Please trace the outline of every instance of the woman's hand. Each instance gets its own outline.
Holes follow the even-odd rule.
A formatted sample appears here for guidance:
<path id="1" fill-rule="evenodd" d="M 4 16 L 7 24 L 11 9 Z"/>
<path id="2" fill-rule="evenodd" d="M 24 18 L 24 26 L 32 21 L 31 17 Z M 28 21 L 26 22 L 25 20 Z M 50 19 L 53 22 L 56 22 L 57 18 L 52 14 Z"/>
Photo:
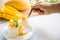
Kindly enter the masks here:
<path id="1" fill-rule="evenodd" d="M 33 7 L 32 5 L 32 9 L 33 11 L 38 13 L 42 15 L 45 14 L 50 14 L 51 9 L 50 11 L 51 7 L 52 9 L 51 5 L 53 4 L 48 3 L 44 3 L 38 2 L 40 3 L 36 3 Z"/>

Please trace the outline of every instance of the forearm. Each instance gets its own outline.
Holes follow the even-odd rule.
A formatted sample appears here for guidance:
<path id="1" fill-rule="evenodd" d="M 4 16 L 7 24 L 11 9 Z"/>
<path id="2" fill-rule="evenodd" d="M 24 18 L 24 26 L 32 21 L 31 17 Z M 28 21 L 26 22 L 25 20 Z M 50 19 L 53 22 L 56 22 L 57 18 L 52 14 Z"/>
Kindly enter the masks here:
<path id="1" fill-rule="evenodd" d="M 60 3 L 56 3 L 58 4 L 52 4 L 49 9 L 50 11 L 50 13 L 60 13 Z"/>

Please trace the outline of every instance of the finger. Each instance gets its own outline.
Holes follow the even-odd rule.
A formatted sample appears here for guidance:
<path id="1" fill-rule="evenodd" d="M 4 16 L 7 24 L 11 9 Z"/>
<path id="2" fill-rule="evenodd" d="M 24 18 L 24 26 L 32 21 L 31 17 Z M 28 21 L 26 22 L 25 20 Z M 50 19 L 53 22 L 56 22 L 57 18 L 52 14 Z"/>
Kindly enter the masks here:
<path id="1" fill-rule="evenodd" d="M 33 10 L 34 13 L 38 11 L 34 10 Z"/>
<path id="2" fill-rule="evenodd" d="M 40 11 L 36 11 L 36 13 L 38 13 L 40 15 L 44 15 L 44 12 Z"/>
<path id="3" fill-rule="evenodd" d="M 39 9 L 34 9 L 33 11 L 35 14 L 35 12 L 39 14 L 44 14 L 44 11 Z"/>
<path id="4" fill-rule="evenodd" d="M 32 10 L 39 8 L 38 6 L 31 6 Z"/>

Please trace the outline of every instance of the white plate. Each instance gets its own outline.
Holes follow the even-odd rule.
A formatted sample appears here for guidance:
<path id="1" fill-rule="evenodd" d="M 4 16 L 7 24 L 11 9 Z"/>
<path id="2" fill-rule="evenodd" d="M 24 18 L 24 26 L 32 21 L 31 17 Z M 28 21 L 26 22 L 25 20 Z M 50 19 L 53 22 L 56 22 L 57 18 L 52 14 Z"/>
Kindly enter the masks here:
<path id="1" fill-rule="evenodd" d="M 6 32 L 8 27 L 5 28 L 3 34 L 4 37 L 8 40 L 26 40 L 30 39 L 33 33 L 32 31 L 32 27 L 28 26 L 27 29 L 28 29 L 28 33 L 27 34 L 23 36 L 19 36 L 14 38 L 10 38 L 7 36 L 7 32 Z"/>

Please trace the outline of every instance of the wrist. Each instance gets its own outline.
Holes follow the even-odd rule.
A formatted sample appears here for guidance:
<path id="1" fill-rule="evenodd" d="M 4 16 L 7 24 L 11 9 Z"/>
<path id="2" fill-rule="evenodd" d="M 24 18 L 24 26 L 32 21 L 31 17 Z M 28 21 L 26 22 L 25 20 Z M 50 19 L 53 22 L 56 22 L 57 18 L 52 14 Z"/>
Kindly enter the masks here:
<path id="1" fill-rule="evenodd" d="M 60 13 L 60 3 L 56 3 L 58 4 L 52 4 L 49 9 L 50 13 Z"/>

